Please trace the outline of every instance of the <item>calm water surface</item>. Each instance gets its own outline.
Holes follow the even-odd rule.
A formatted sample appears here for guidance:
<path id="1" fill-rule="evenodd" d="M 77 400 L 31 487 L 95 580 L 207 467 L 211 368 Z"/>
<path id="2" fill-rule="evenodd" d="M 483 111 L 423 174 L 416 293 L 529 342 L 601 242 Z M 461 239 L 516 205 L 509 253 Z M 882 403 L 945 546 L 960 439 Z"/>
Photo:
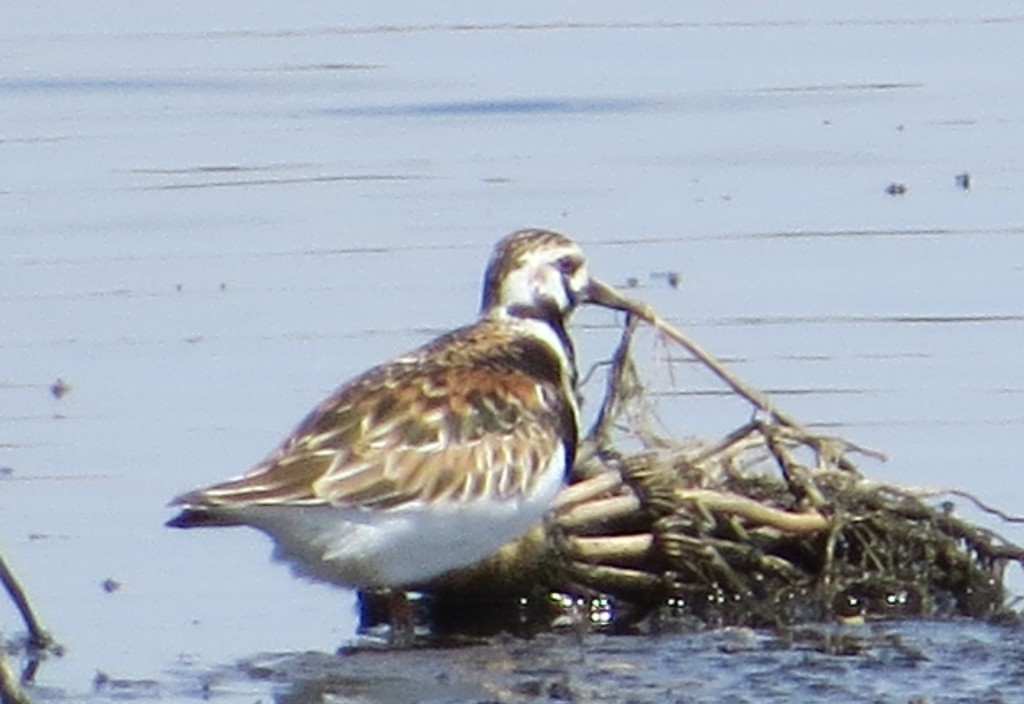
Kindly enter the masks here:
<path id="1" fill-rule="evenodd" d="M 166 8 L 105 0 L 59 7 L 11 6 L 0 34 L 0 466 L 0 547 L 68 652 L 39 670 L 37 698 L 199 698 L 204 675 L 260 653 L 330 652 L 353 635 L 352 595 L 295 580 L 268 562 L 263 538 L 240 530 L 186 535 L 161 528 L 170 495 L 241 471 L 262 457 L 316 401 L 349 375 L 474 316 L 483 262 L 496 238 L 523 225 L 553 226 L 582 240 L 599 276 L 634 290 L 793 413 L 889 454 L 889 463 L 861 465 L 870 475 L 908 485 L 960 486 L 1011 512 L 1024 513 L 1018 442 L 1024 423 L 1024 296 L 1024 156 L 1024 106 L 1012 67 L 1024 64 L 1024 15 L 1014 3 L 745 3 L 695 5 L 522 3 L 484 9 L 473 3 L 178 4 Z M 880 690 L 857 693 L 866 702 L 919 693 L 938 703 L 1020 689 L 1019 632 L 942 625 L 909 627 L 915 647 L 952 670 L 946 679 L 911 678 L 884 655 L 847 658 L 758 645 L 729 688 L 762 692 L 759 702 L 819 698 L 822 686 L 802 677 L 779 683 L 786 663 L 867 671 Z M 623 691 L 674 691 L 678 701 L 747 701 L 680 687 L 696 679 L 716 683 L 741 662 L 713 641 L 683 637 L 557 645 L 597 669 L 616 666 Z M 721 433 L 746 419 L 745 407 L 701 394 L 714 384 L 689 366 L 651 365 L 667 424 L 681 435 Z M 615 318 L 585 311 L 576 332 L 590 360 L 608 352 Z M 231 671 L 220 698 L 249 701 L 284 686 Z M 973 638 L 988 659 L 960 669 L 950 644 Z M 95 672 L 147 684 L 93 693 Z M 339 697 L 400 702 L 400 695 L 368 687 Z M 608 648 L 648 653 L 644 665 L 605 656 Z M 48 390 L 58 377 L 72 386 L 59 401 Z M 0 622 L 7 636 L 21 628 L 11 611 Z M 680 289 L 665 284 L 666 271 L 680 272 Z M 893 182 L 907 185 L 903 196 L 885 194 Z M 959 501 L 957 509 L 995 525 Z M 577 699 L 603 700 L 588 688 Z"/>

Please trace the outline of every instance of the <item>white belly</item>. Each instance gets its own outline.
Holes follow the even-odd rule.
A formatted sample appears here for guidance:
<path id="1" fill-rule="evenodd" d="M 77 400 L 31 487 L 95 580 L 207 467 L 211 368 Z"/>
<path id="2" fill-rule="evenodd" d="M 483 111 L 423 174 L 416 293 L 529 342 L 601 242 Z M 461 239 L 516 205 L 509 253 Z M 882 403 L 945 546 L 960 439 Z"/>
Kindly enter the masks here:
<path id="1" fill-rule="evenodd" d="M 450 501 L 432 505 L 417 504 L 385 510 L 315 506 L 253 506 L 242 511 L 238 518 L 269 535 L 275 542 L 275 558 L 290 564 L 296 574 L 349 587 L 364 588 L 399 586 L 424 582 L 455 568 L 475 563 L 491 555 L 503 545 L 524 533 L 544 515 L 562 484 L 564 460 L 560 452 L 530 496 L 514 501 L 500 503 L 492 500 L 465 502 Z"/>

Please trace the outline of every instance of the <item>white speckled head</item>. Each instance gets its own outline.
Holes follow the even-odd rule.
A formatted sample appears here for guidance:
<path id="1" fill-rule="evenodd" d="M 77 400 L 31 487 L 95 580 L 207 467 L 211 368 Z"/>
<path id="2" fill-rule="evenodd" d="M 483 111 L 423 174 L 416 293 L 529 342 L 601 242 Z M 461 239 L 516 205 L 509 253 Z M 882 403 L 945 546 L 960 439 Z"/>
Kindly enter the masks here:
<path id="1" fill-rule="evenodd" d="M 628 303 L 612 289 L 589 275 L 585 257 L 579 246 L 568 237 L 551 231 L 539 229 L 528 229 L 515 232 L 498 242 L 485 272 L 481 314 L 490 317 L 525 317 L 561 320 L 568 316 L 579 303 L 587 302 L 618 309 L 628 309 Z"/>

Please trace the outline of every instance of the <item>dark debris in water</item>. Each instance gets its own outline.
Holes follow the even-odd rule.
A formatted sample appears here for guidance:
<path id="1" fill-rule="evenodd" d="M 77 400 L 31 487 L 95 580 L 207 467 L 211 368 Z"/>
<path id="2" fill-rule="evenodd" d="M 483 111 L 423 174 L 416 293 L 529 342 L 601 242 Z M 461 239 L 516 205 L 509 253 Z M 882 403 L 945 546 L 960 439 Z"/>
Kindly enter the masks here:
<path id="1" fill-rule="evenodd" d="M 51 395 L 56 399 L 61 399 L 70 393 L 72 389 L 71 384 L 62 378 L 58 378 L 49 388 Z"/>
<path id="2" fill-rule="evenodd" d="M 95 692 L 115 695 L 119 698 L 128 698 L 132 699 L 152 697 L 160 690 L 160 683 L 153 679 L 130 679 L 113 677 L 99 670 L 93 678 L 93 687 Z"/>

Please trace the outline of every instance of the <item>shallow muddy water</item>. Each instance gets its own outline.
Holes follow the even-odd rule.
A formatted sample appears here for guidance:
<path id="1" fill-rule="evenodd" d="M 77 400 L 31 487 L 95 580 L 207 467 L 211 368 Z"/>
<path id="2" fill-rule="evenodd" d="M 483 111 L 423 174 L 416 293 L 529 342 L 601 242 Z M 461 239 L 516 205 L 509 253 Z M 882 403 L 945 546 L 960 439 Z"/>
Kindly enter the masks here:
<path id="1" fill-rule="evenodd" d="M 495 8 L 462 3 L 181 4 L 162 7 L 103 0 L 87 4 L 11 7 L 0 33 L 0 548 L 67 652 L 42 664 L 33 695 L 40 700 L 131 698 L 315 701 L 326 690 L 299 677 L 353 637 L 352 595 L 297 581 L 268 561 L 265 540 L 244 530 L 182 534 L 162 528 L 172 494 L 245 470 L 276 444 L 312 405 L 344 378 L 474 316 L 483 264 L 495 239 L 526 224 L 558 228 L 583 242 L 595 273 L 645 299 L 796 416 L 888 453 L 889 463 L 860 465 L 871 476 L 911 485 L 959 486 L 1012 513 L 1024 513 L 1018 446 L 1024 423 L 1024 217 L 1024 107 L 1012 68 L 1022 64 L 1024 17 L 1014 3 L 716 3 L 704 5 L 519 3 Z M 406 679 L 377 679 L 389 667 L 434 673 L 450 684 L 498 659 L 510 668 L 547 668 L 538 685 L 469 679 L 471 689 L 428 693 L 437 700 L 558 698 L 563 674 L 576 700 L 613 701 L 617 686 L 641 701 L 782 701 L 843 696 L 835 701 L 1012 701 L 1020 698 L 1020 632 L 968 624 L 884 625 L 925 655 L 816 653 L 753 633 L 739 655 L 722 648 L 729 633 L 652 639 L 552 639 L 383 656 L 364 649 L 351 657 L 353 687 L 335 691 L 339 701 L 402 701 Z M 652 343 L 648 354 L 666 425 L 680 435 L 721 433 L 745 420 L 747 412 L 689 365 L 666 366 Z M 601 359 L 614 340 L 615 317 L 585 310 L 575 329 L 585 359 Z M 13 611 L 0 611 L 0 631 L 11 637 L 21 630 Z M 998 526 L 959 498 L 956 510 Z M 71 387 L 60 399 L 50 392 L 58 377 Z M 999 528 L 1022 542 L 1024 529 Z"/>

